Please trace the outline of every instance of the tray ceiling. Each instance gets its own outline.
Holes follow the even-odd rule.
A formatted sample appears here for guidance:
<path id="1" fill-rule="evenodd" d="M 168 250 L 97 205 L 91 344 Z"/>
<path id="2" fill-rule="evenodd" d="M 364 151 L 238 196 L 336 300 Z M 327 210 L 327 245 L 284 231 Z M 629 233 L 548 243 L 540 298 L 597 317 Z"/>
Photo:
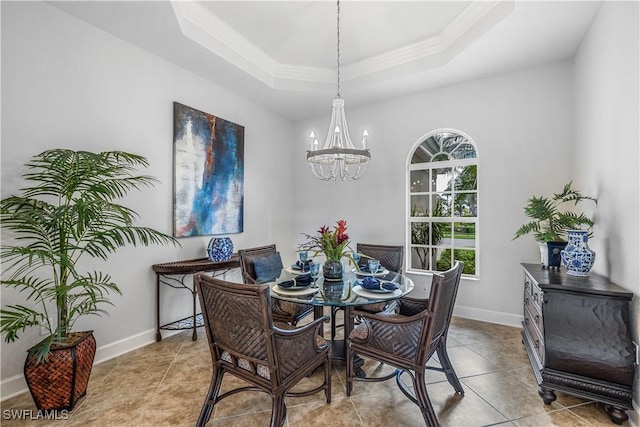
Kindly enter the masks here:
<path id="1" fill-rule="evenodd" d="M 332 1 L 76 1 L 50 2 L 56 7 L 255 102 L 292 121 L 326 113 L 336 92 L 336 4 Z M 341 92 L 349 107 L 572 57 L 585 34 L 599 6 L 599 1 L 495 1 L 343 1 L 341 5 Z"/>

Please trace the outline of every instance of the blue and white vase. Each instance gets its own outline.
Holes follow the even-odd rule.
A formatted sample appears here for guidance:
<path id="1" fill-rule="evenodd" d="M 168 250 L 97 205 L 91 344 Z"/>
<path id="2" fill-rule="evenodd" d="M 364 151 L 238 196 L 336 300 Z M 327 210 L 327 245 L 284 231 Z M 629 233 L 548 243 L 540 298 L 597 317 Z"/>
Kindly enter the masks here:
<path id="1" fill-rule="evenodd" d="M 219 262 L 226 261 L 230 259 L 233 253 L 234 248 L 231 239 L 228 237 L 224 237 L 220 238 L 212 238 L 209 242 L 207 248 L 207 254 L 210 260 L 214 262 Z"/>
<path id="2" fill-rule="evenodd" d="M 588 231 L 584 230 L 568 230 L 567 233 L 568 239 L 568 243 L 564 250 L 561 251 L 561 255 L 563 263 L 567 269 L 567 273 L 570 275 L 579 276 L 587 276 L 593 265 L 595 260 L 595 252 L 590 249 L 587 244 L 588 240 Z"/>

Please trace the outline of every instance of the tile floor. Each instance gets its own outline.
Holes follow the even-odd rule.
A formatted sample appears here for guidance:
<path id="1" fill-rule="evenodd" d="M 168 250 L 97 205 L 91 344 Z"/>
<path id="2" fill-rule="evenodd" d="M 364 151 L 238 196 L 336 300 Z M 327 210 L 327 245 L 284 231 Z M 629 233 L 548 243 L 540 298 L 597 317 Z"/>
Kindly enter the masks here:
<path id="1" fill-rule="evenodd" d="M 465 396 L 456 395 L 442 373 L 429 370 L 428 391 L 442 426 L 613 426 L 603 408 L 596 404 L 559 393 L 557 401 L 548 406 L 543 404 L 537 393 L 537 386 L 521 341 L 520 329 L 454 317 L 449 335 L 449 355 L 465 390 Z M 37 420 L 7 420 L 6 410 L 36 410 L 28 392 L 2 403 L 2 426 L 152 426 L 194 426 L 210 381 L 210 358 L 204 331 L 200 330 L 198 342 L 191 341 L 191 333 L 186 331 L 100 364 L 94 366 L 86 399 L 80 402 L 66 420 L 49 421 Z M 420 411 L 398 389 L 394 380 L 381 383 L 355 383 L 352 397 L 346 397 L 344 390 L 344 367 L 338 366 L 334 369 L 332 381 L 332 404 L 326 405 L 323 393 L 300 398 L 288 398 L 286 427 L 329 426 L 424 426 Z M 239 393 L 222 401 L 214 411 L 209 426 L 268 426 L 270 417 L 270 398 L 264 393 Z M 369 373 L 391 368 L 368 361 L 364 369 Z M 227 374 L 223 387 L 229 387 L 240 382 Z M 321 378 L 314 376 L 304 380 L 309 384 Z"/>

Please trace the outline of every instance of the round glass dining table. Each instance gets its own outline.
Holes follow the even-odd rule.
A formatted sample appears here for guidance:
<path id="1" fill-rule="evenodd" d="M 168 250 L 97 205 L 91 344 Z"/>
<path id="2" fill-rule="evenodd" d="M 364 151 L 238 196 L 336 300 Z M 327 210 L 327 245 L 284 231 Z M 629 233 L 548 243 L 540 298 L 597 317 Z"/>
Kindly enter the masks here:
<path id="1" fill-rule="evenodd" d="M 408 294 L 414 289 L 414 282 L 408 277 L 399 273 L 383 270 L 374 275 L 356 270 L 355 268 L 345 268 L 342 281 L 332 281 L 326 280 L 320 275 L 312 285 L 304 287 L 281 287 L 276 283 L 287 282 L 302 274 L 306 274 L 289 267 L 284 269 L 276 282 L 271 284 L 271 297 L 281 300 L 300 303 L 310 304 L 314 306 L 314 318 L 319 318 L 323 316 L 325 307 L 339 307 L 344 309 L 344 339 L 332 341 L 332 363 L 341 365 L 345 364 L 346 340 L 354 326 L 352 312 L 354 307 L 380 303 L 386 301 L 390 302 Z M 364 289 L 363 280 L 370 280 L 374 276 L 380 284 L 380 289 L 376 290 Z M 331 321 L 335 326 L 335 317 Z M 361 363 L 356 363 L 358 369 Z"/>

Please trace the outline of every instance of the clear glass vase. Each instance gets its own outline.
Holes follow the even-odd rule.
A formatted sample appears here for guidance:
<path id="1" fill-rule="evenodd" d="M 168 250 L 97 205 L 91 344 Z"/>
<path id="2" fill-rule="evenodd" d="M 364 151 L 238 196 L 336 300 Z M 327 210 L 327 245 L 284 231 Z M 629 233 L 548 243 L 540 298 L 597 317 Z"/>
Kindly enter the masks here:
<path id="1" fill-rule="evenodd" d="M 323 265 L 323 275 L 325 281 L 338 281 L 342 280 L 343 276 L 343 266 L 341 261 L 333 260 L 327 260 Z"/>

